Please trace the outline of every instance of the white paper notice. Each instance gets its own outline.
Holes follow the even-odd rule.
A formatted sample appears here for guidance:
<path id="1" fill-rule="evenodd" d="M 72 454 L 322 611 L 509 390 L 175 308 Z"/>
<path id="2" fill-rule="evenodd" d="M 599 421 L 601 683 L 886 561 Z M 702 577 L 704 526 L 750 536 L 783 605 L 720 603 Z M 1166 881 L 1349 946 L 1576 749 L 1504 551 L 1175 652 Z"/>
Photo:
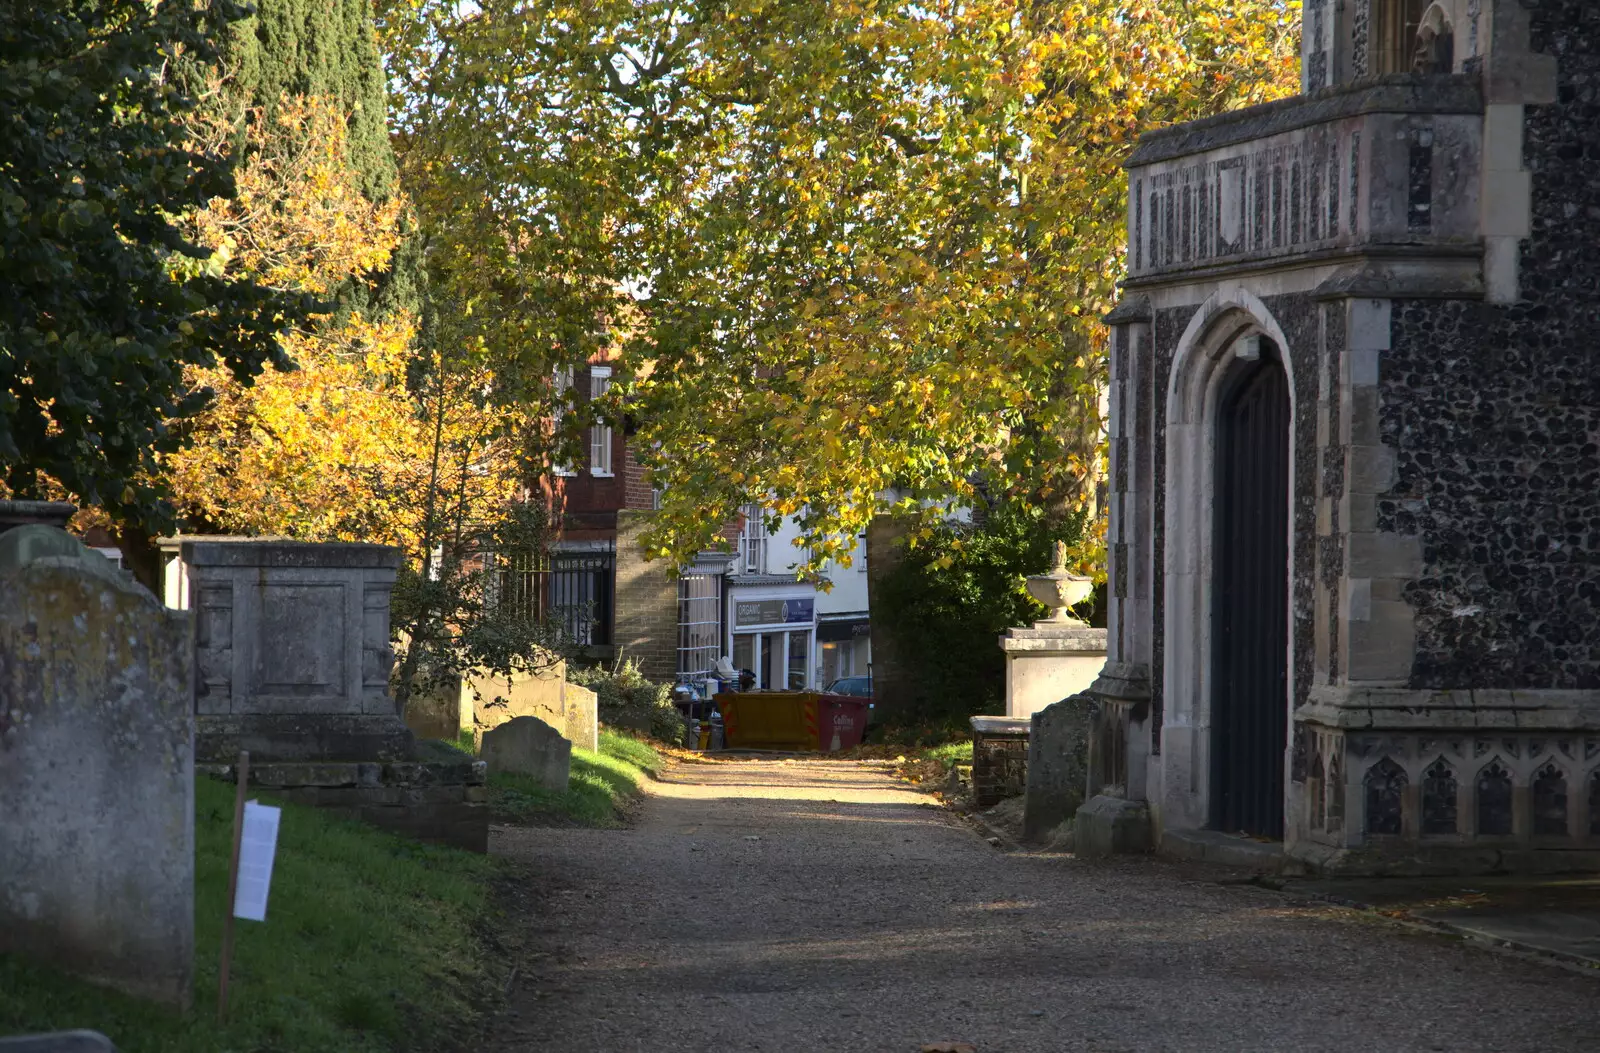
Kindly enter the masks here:
<path id="1" fill-rule="evenodd" d="M 233 911 L 234 917 L 264 922 L 281 813 L 280 808 L 247 801 L 245 807 L 239 859 L 239 869 Z"/>

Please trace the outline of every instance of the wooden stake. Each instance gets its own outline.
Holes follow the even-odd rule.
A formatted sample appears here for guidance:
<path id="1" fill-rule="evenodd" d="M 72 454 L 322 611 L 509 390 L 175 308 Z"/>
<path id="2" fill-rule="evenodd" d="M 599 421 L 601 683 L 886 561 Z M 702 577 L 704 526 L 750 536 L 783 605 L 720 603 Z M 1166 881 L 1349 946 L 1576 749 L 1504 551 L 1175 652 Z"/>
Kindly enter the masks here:
<path id="1" fill-rule="evenodd" d="M 236 801 L 233 828 L 233 840 L 224 916 L 224 925 L 219 974 L 218 1023 L 225 1023 L 228 1004 L 229 980 L 234 930 L 234 911 L 242 837 L 242 829 L 249 773 L 249 751 L 241 751 L 237 763 Z"/>

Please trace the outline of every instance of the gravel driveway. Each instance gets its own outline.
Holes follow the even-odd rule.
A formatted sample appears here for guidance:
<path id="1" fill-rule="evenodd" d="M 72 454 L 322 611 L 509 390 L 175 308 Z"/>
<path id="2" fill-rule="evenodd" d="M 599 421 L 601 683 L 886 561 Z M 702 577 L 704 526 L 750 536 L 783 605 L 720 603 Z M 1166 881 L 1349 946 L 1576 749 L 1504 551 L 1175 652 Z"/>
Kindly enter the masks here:
<path id="1" fill-rule="evenodd" d="M 1221 885 L 1203 875 L 1149 859 L 1089 864 L 1061 855 L 1004 854 L 875 763 L 814 760 L 682 762 L 651 791 L 635 827 L 625 830 L 499 829 L 492 850 L 523 862 L 530 872 L 532 909 L 509 936 L 522 942 L 521 964 L 491 1050 L 634 1051 L 917 1051 L 930 1042 L 966 1042 L 982 1053 L 1042 1051 L 1535 1051 L 1600 1050 L 1600 978 L 1495 953 L 1248 886 Z"/>

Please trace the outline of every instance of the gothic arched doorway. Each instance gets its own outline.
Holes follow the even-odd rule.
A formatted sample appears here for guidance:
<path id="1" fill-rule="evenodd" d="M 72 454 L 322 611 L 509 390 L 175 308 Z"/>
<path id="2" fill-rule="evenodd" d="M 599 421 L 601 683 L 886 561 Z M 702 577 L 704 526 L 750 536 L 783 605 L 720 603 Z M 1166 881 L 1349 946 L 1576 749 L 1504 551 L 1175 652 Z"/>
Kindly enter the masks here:
<path id="1" fill-rule="evenodd" d="M 1276 346 L 1266 337 L 1255 337 L 1257 356 L 1238 363 L 1221 395 L 1215 460 L 1212 583 L 1211 725 L 1212 761 L 1211 825 L 1217 829 L 1281 838 L 1284 818 L 1284 758 L 1287 739 L 1290 437 L 1291 406 L 1286 371 Z"/>

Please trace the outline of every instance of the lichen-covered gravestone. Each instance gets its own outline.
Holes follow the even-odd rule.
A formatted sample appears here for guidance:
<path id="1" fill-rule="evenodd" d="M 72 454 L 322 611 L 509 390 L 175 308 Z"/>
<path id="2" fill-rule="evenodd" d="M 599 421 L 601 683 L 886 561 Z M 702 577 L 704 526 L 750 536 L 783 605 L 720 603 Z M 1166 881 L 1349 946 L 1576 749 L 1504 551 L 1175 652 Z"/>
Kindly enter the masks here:
<path id="1" fill-rule="evenodd" d="M 194 785 L 189 616 L 169 610 L 105 559 L 57 528 L 33 525 L 0 533 L 0 950 L 28 956 L 130 993 L 182 1006 L 190 1000 L 193 956 Z"/>
<path id="2" fill-rule="evenodd" d="M 480 755 L 490 772 L 508 772 L 534 777 L 545 789 L 563 793 L 569 786 L 572 743 L 553 727 L 533 716 L 520 716 L 483 733 Z"/>
<path id="3" fill-rule="evenodd" d="M 1079 693 L 1033 713 L 1029 745 L 1023 827 L 1023 838 L 1030 841 L 1041 840 L 1062 823 L 1073 817 L 1086 798 L 1088 741 L 1094 709 L 1093 697 Z"/>

